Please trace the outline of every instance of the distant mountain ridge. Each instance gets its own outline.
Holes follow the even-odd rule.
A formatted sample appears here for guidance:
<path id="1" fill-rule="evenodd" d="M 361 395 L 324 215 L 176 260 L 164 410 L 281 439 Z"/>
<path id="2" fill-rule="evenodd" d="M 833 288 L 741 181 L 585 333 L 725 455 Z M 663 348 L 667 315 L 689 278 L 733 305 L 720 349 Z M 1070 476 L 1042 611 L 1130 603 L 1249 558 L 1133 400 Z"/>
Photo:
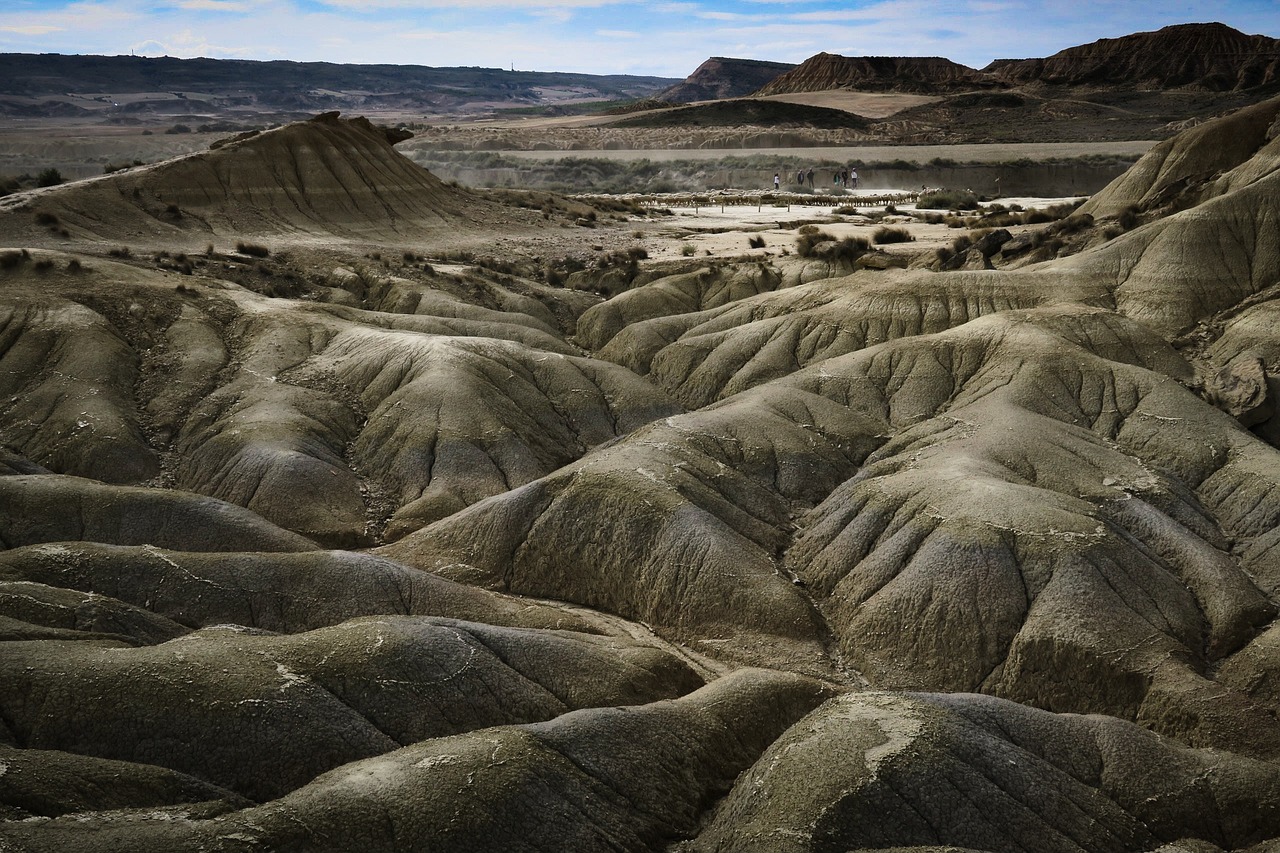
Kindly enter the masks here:
<path id="1" fill-rule="evenodd" d="M 753 94 L 760 96 L 804 93 L 839 89 L 944 94 L 981 89 L 1013 88 L 1036 84 L 1160 90 L 1245 91 L 1280 86 L 1280 40 L 1265 36 L 1245 34 L 1221 23 L 1198 23 L 1173 26 L 1069 48 L 1044 59 L 998 60 L 980 71 L 941 57 L 849 57 L 823 52 L 766 83 Z"/>
<path id="2" fill-rule="evenodd" d="M 201 106 L 316 112 L 321 110 L 384 107 L 447 108 L 476 102 L 507 103 L 514 106 L 553 102 L 557 97 L 584 100 L 614 100 L 647 98 L 676 81 L 665 77 L 525 71 L 472 67 L 439 67 L 404 65 L 354 65 L 318 62 L 232 60 L 227 59 L 0 53 L 0 112 L 53 102 L 72 112 L 77 106 L 86 112 L 104 110 L 122 114 L 180 108 L 185 100 L 193 113 Z M 112 104 L 112 96 L 150 92 L 166 97 Z"/>

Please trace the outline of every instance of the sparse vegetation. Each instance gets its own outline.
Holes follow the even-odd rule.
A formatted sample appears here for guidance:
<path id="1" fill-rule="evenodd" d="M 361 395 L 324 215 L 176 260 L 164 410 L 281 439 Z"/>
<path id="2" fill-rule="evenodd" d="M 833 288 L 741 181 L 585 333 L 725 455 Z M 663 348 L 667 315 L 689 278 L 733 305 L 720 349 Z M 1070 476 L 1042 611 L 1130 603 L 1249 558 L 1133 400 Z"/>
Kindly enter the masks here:
<path id="1" fill-rule="evenodd" d="M 692 257 L 696 252 L 696 247 L 690 243 L 686 243 L 681 246 L 681 254 L 686 257 Z"/>
<path id="2" fill-rule="evenodd" d="M 812 225 L 800 227 L 796 243 L 797 253 L 804 258 L 818 255 L 835 260 L 851 261 L 855 260 L 870 249 L 870 242 L 864 237 L 852 236 L 841 239 Z"/>
<path id="3" fill-rule="evenodd" d="M 58 225 L 59 221 L 59 217 L 54 213 L 43 211 L 39 211 L 34 214 L 34 219 L 37 225 L 48 226 L 52 227 Z"/>
<path id="4" fill-rule="evenodd" d="M 21 250 L 8 250 L 0 253 L 0 269 L 9 270 L 17 267 L 31 259 L 28 249 Z"/>
<path id="5" fill-rule="evenodd" d="M 269 257 L 271 253 L 268 247 L 258 244 L 239 241 L 236 245 L 236 249 L 237 253 L 253 257 L 264 258 Z"/>
<path id="6" fill-rule="evenodd" d="M 39 187 L 49 187 L 59 185 L 65 182 L 65 179 L 57 168 L 50 167 L 39 172 L 36 178 L 36 185 Z"/>
<path id="7" fill-rule="evenodd" d="M 921 195 L 916 205 L 918 209 L 974 210 L 979 209 L 979 200 L 975 194 L 966 190 L 935 190 Z"/>
<path id="8" fill-rule="evenodd" d="M 760 235 L 748 237 L 748 242 L 749 248 L 764 248 L 766 245 L 765 238 Z"/>
<path id="9" fill-rule="evenodd" d="M 127 247 L 120 247 L 114 248 L 108 251 L 108 255 L 112 257 L 123 259 L 131 257 L 132 253 L 130 248 L 126 246 Z"/>
<path id="10" fill-rule="evenodd" d="M 144 165 L 142 160 L 136 159 L 128 163 L 109 163 L 103 166 L 103 174 L 111 174 L 134 167 Z"/>
<path id="11" fill-rule="evenodd" d="M 879 245 L 897 243 L 914 242 L 915 238 L 907 229 L 898 227 L 881 226 L 872 234 L 872 242 Z"/>

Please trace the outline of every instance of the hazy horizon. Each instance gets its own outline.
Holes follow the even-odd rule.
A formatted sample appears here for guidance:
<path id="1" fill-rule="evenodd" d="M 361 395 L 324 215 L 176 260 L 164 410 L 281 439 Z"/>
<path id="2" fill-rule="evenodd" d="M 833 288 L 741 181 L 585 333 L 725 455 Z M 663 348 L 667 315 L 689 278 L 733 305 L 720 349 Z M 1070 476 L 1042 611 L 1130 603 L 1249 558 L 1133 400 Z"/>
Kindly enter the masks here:
<path id="1" fill-rule="evenodd" d="M 940 56 L 978 69 L 997 59 L 1047 56 L 1069 47 L 1177 24 L 1217 21 L 1247 33 L 1280 37 L 1280 0 L 1113 4 L 1088 0 L 1067 4 L 1014 0 L 888 0 L 842 3 L 825 0 L 756 0 L 644 3 L 621 0 L 563 0 L 556 2 L 489 0 L 459 4 L 402 0 L 210 0 L 63 2 L 12 0 L 0 14 L 0 52 L 162 56 L 373 64 L 494 67 L 522 70 L 685 77 L 710 56 L 798 63 L 816 54 Z"/>

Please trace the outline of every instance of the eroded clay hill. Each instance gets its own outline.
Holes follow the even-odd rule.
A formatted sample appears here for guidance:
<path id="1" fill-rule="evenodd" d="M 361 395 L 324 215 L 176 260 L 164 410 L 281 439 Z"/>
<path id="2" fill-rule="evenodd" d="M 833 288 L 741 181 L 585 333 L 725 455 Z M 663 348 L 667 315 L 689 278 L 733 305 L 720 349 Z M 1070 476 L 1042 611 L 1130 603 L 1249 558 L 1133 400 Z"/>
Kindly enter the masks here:
<path id="1" fill-rule="evenodd" d="M 311 120 L 259 133 L 251 132 L 216 143 L 216 149 L 39 192 L 30 197 L 6 198 L 0 205 L 0 231 L 11 240 L 42 234 L 51 222 L 71 239 L 174 241 L 195 236 L 246 238 L 283 234 L 393 241 L 451 228 L 479 225 L 505 212 L 461 189 L 447 185 L 394 150 L 392 144 L 405 138 L 398 132 L 376 127 L 364 119 L 345 119 L 328 112 Z"/>
<path id="2" fill-rule="evenodd" d="M 992 85 L 996 82 L 976 70 L 941 57 L 893 57 L 871 56 L 848 57 L 827 53 L 820 53 L 794 68 L 776 76 L 755 93 L 760 96 L 847 88 L 867 91 L 944 92 L 965 91 Z"/>
<path id="3" fill-rule="evenodd" d="M 1158 31 L 1133 34 L 1070 48 L 1044 59 L 998 60 L 983 70 L 1018 86 L 1034 82 L 1056 85 L 1087 86 L 1131 86 L 1142 89 L 1165 89 L 1186 87 L 1218 91 L 1264 88 L 1276 84 L 1280 73 L 1280 40 L 1260 35 L 1247 35 L 1218 22 L 1168 26 Z"/>
<path id="4" fill-rule="evenodd" d="M 797 255 L 688 264 L 607 298 L 451 263 L 393 274 L 356 253 L 304 299 L 245 285 L 227 258 L 185 274 L 106 255 L 91 239 L 0 254 L 0 849 L 43 851 L 304 850 L 847 851 L 1262 851 L 1280 843 L 1280 423 L 1274 408 L 1280 280 L 1280 100 L 1178 136 L 1089 203 L 1098 230 L 1122 215 L 1142 224 L 1075 255 L 1015 269 L 869 271 Z M 307 218 L 340 255 L 355 225 Z M 76 215 L 76 195 L 67 187 L 58 217 Z"/>

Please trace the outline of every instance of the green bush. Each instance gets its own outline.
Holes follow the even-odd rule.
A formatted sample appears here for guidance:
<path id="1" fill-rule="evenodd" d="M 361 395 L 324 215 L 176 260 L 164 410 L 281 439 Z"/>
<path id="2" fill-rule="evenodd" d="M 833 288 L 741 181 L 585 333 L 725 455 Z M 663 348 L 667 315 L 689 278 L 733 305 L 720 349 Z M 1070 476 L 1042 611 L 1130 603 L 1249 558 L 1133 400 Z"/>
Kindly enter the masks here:
<path id="1" fill-rule="evenodd" d="M 46 187 L 55 186 L 64 183 L 65 179 L 61 174 L 58 169 L 50 167 L 45 169 L 38 173 L 37 178 L 37 187 Z"/>

